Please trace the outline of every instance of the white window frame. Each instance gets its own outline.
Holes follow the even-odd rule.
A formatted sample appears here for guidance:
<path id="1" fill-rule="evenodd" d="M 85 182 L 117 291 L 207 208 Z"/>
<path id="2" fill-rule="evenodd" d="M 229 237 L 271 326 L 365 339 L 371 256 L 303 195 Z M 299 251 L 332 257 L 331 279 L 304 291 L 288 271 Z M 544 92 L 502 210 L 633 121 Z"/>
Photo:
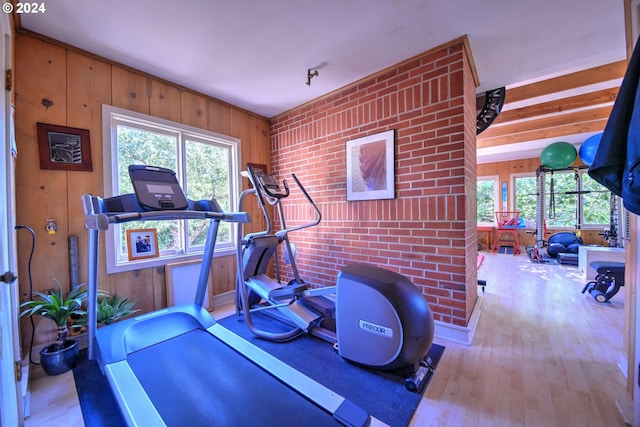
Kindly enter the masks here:
<path id="1" fill-rule="evenodd" d="M 184 135 L 190 140 L 199 142 L 212 140 L 230 149 L 230 203 L 232 207 L 237 205 L 241 179 L 240 171 L 241 159 L 241 140 L 237 138 L 132 111 L 104 104 L 102 104 L 104 198 L 117 196 L 118 176 L 114 171 L 117 167 L 118 152 L 117 139 L 117 124 L 128 121 L 161 133 L 180 133 Z M 106 269 L 109 274 L 160 266 L 169 263 L 200 259 L 203 252 L 203 247 L 185 248 L 177 253 L 167 253 L 161 252 L 159 257 L 129 261 L 119 256 L 120 240 L 120 225 L 113 225 L 105 232 L 106 250 Z M 224 245 L 216 245 L 215 257 L 235 254 L 236 224 L 231 224 L 231 243 Z M 177 174 L 181 174 L 186 165 L 179 163 Z"/>
<path id="2" fill-rule="evenodd" d="M 512 186 L 512 196 L 510 204 L 511 210 L 516 210 L 516 186 L 515 184 L 516 178 L 526 178 L 530 177 L 535 179 L 536 175 L 535 172 L 527 172 L 523 173 L 516 173 L 510 175 Z M 582 208 L 582 218 L 580 218 L 581 226 L 581 230 L 597 230 L 610 225 L 608 224 L 586 224 L 584 221 L 584 208 Z M 576 228 L 573 226 L 552 226 L 554 230 L 572 231 Z M 583 174 L 587 174 L 587 170 L 586 169 L 578 171 L 581 176 L 581 180 Z M 558 171 L 554 173 L 575 173 L 572 171 Z M 545 199 L 548 204 L 548 191 L 545 195 Z M 578 203 L 583 203 L 582 196 L 580 196 Z M 546 211 L 543 215 L 547 215 Z"/>
<path id="3" fill-rule="evenodd" d="M 536 172 L 522 172 L 520 173 L 515 173 L 510 175 L 510 190 L 509 211 L 517 211 L 516 202 L 516 194 L 517 190 L 516 185 L 516 178 L 532 178 L 536 179 Z M 536 217 L 532 218 L 523 218 L 528 221 L 533 221 L 533 227 L 527 227 L 536 229 L 535 228 Z M 537 200 L 536 202 L 536 212 L 537 210 Z"/>
<path id="4" fill-rule="evenodd" d="M 500 184 L 498 175 L 492 175 L 488 176 L 478 176 L 476 179 L 477 182 L 482 181 L 494 181 L 494 193 L 493 197 L 494 205 L 494 212 L 496 211 L 500 204 Z M 492 222 L 483 222 L 477 221 L 478 226 L 495 226 L 496 222 L 495 213 L 494 213 Z"/>
<path id="5" fill-rule="evenodd" d="M 581 216 L 580 221 L 582 230 L 601 230 L 604 228 L 609 228 L 610 221 L 602 224 L 590 223 L 585 222 L 584 214 L 584 210 L 583 195 L 580 195 L 581 211 Z M 583 179 L 583 175 L 588 175 L 588 169 L 581 169 L 579 172 L 581 182 Z M 620 236 L 622 232 L 621 227 L 622 225 L 619 220 L 619 227 L 618 232 Z M 609 192 L 604 186 L 602 191 Z M 621 210 L 622 205 L 619 203 L 618 205 Z M 582 186 L 582 181 L 580 185 Z"/>

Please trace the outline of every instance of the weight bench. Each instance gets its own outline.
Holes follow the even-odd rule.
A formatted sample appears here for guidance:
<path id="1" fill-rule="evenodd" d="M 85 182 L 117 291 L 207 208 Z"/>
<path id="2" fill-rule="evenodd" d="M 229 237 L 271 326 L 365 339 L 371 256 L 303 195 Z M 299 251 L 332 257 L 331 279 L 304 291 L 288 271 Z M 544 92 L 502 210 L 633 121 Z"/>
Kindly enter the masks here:
<path id="1" fill-rule="evenodd" d="M 619 292 L 621 286 L 624 286 L 625 264 L 620 262 L 602 261 L 594 261 L 589 264 L 597 273 L 595 280 L 587 283 L 581 293 L 588 291 L 595 300 L 602 303 L 607 302 Z"/>

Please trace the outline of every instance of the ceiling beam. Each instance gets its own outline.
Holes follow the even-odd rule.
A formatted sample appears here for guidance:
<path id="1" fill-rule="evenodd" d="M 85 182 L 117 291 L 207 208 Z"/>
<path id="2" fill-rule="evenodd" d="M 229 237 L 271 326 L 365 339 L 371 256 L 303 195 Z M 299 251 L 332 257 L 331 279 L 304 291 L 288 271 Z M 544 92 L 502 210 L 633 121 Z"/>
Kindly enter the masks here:
<path id="1" fill-rule="evenodd" d="M 503 124 L 518 120 L 525 120 L 544 115 L 562 113 L 572 110 L 588 108 L 599 105 L 608 104 L 613 104 L 617 95 L 619 88 L 615 87 L 564 98 L 501 112 L 491 126 L 492 129 Z M 483 134 L 477 138 L 484 138 Z"/>
<path id="2" fill-rule="evenodd" d="M 511 144 L 527 142 L 574 135 L 592 132 L 598 132 L 603 131 L 608 119 L 599 119 L 594 121 L 568 124 L 551 128 L 541 129 L 523 132 L 509 134 L 489 139 L 477 141 L 477 148 L 486 148 Z"/>
<path id="3" fill-rule="evenodd" d="M 611 112 L 612 105 L 584 110 L 573 111 L 568 113 L 552 115 L 543 118 L 507 124 L 501 126 L 491 127 L 482 133 L 482 138 L 478 138 L 478 142 L 485 141 L 491 145 L 490 140 L 507 135 L 546 129 L 580 123 L 603 119 L 608 119 Z"/>
<path id="4" fill-rule="evenodd" d="M 510 103 L 541 96 L 598 83 L 618 79 L 623 77 L 627 67 L 627 60 L 622 60 L 616 62 L 564 75 L 530 84 L 508 89 L 505 97 L 505 101 Z"/>

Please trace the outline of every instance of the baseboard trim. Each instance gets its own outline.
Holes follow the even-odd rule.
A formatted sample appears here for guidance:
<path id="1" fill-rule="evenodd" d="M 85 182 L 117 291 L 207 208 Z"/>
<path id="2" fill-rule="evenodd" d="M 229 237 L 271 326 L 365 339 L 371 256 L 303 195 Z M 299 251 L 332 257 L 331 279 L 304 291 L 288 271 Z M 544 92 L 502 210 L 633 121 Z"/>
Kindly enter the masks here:
<path id="1" fill-rule="evenodd" d="M 230 304 L 234 303 L 235 301 L 235 290 L 234 290 L 214 295 L 214 310 L 217 308 Z"/>
<path id="2" fill-rule="evenodd" d="M 23 408 L 23 417 L 28 418 L 30 414 L 31 407 L 30 403 L 31 399 L 31 394 L 29 377 L 30 373 L 30 362 L 28 358 L 23 358 L 21 362 L 21 379 L 20 383 Z"/>
<path id="3" fill-rule="evenodd" d="M 454 342 L 470 346 L 475 335 L 482 309 L 484 297 L 479 295 L 467 326 L 459 326 L 435 320 L 435 329 L 434 334 L 436 338 Z"/>
<path id="4" fill-rule="evenodd" d="M 625 379 L 628 378 L 628 359 L 624 353 L 620 352 L 619 356 L 619 360 L 617 365 L 618 367 Z"/>

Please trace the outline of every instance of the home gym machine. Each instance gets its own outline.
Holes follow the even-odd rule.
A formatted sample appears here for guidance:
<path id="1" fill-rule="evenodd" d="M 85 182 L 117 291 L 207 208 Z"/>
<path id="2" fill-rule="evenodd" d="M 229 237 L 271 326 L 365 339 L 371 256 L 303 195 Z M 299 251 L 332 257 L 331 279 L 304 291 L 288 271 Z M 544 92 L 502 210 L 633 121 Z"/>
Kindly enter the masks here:
<path id="1" fill-rule="evenodd" d="M 582 188 L 582 182 L 579 178 L 578 171 L 588 166 L 569 167 L 560 169 L 552 169 L 541 165 L 536 171 L 537 194 L 536 215 L 536 229 L 534 233 L 536 237 L 535 247 L 530 249 L 537 257 L 540 262 L 546 258 L 544 249 L 549 243 L 547 237 L 546 218 L 555 218 L 555 195 L 552 177 L 550 188 L 547 192 L 546 175 L 561 171 L 573 171 L 575 175 L 576 189 L 562 194 L 571 194 L 579 196 L 591 192 Z M 620 204 L 616 195 L 611 192 L 610 199 L 610 207 L 609 228 L 605 229 L 603 233 L 599 233 L 607 243 L 609 247 L 623 247 L 624 239 L 620 239 L 620 224 L 624 219 L 619 208 Z M 578 254 L 574 252 L 564 253 L 550 254 L 553 258 L 557 257 L 561 263 L 578 265 Z M 580 237 L 582 219 L 583 215 L 581 211 L 582 204 L 576 203 L 575 237 Z M 547 193 L 550 197 L 547 203 Z"/>
<path id="2" fill-rule="evenodd" d="M 537 196 L 536 211 L 536 241 L 535 245 L 540 252 L 548 242 L 546 239 L 546 218 L 555 219 L 555 194 L 553 182 L 553 173 L 560 171 L 573 171 L 575 175 L 576 191 L 566 192 L 565 194 L 581 195 L 589 192 L 583 190 L 581 180 L 579 179 L 578 170 L 587 168 L 584 166 L 570 167 L 559 169 L 554 169 L 544 166 L 540 166 L 536 171 Z M 582 205 L 577 203 L 575 223 L 576 231 L 576 236 L 579 237 L 581 227 L 582 215 L 581 209 Z M 547 194 L 546 185 L 546 178 L 547 174 L 551 174 L 551 179 L 548 205 L 546 199 Z"/>
<path id="3" fill-rule="evenodd" d="M 315 288 L 308 286 L 301 277 L 295 262 L 295 251 L 288 237 L 293 232 L 318 225 L 322 219 L 320 211 L 296 176 L 291 174 L 295 184 L 315 213 L 315 220 L 288 229 L 282 203 L 291 193 L 285 179 L 280 186 L 273 176 L 249 167 L 243 175 L 248 177 L 253 187 L 244 191 L 239 198 L 239 210 L 243 211 L 247 197 L 255 195 L 267 225 L 265 231 L 243 235 L 242 224 L 238 228 L 237 259 L 243 273 L 237 276 L 236 305 L 238 314 L 243 314 L 247 325 L 254 335 L 272 341 L 287 341 L 304 334 L 313 335 L 333 344 L 340 356 L 355 363 L 380 370 L 391 371 L 407 376 L 405 386 L 411 391 L 421 390 L 424 378 L 432 369 L 426 356 L 432 344 L 434 329 L 433 316 L 424 297 L 408 278 L 394 272 L 371 265 L 358 263 L 345 266 L 338 274 L 336 286 Z M 257 310 L 275 317 L 291 327 L 287 332 L 275 333 L 259 329 L 251 318 Z M 294 278 L 286 284 L 281 283 L 277 252 L 281 244 L 285 251 L 284 258 L 288 258 Z M 281 229 L 272 233 L 272 221 L 267 204 L 276 208 Z M 275 259 L 276 279 L 268 276 L 271 259 Z"/>
<path id="4" fill-rule="evenodd" d="M 128 169 L 136 193 L 102 199 L 88 194 L 82 196 L 85 224 L 89 231 L 88 304 L 88 358 L 96 361 L 108 380 L 125 421 L 131 426 L 243 426 L 260 424 L 273 427 L 294 424 L 308 426 L 369 426 L 371 418 L 368 413 L 348 400 L 244 340 L 218 324 L 203 307 L 203 303 L 220 221 L 243 224 L 250 219 L 245 212 L 230 213 L 222 212 L 215 200 L 193 201 L 186 199 L 173 171 L 159 167 L 132 166 Z M 202 219 L 210 221 L 194 303 L 175 306 L 144 314 L 96 330 L 98 275 L 98 235 L 117 224 L 132 221 Z"/>

